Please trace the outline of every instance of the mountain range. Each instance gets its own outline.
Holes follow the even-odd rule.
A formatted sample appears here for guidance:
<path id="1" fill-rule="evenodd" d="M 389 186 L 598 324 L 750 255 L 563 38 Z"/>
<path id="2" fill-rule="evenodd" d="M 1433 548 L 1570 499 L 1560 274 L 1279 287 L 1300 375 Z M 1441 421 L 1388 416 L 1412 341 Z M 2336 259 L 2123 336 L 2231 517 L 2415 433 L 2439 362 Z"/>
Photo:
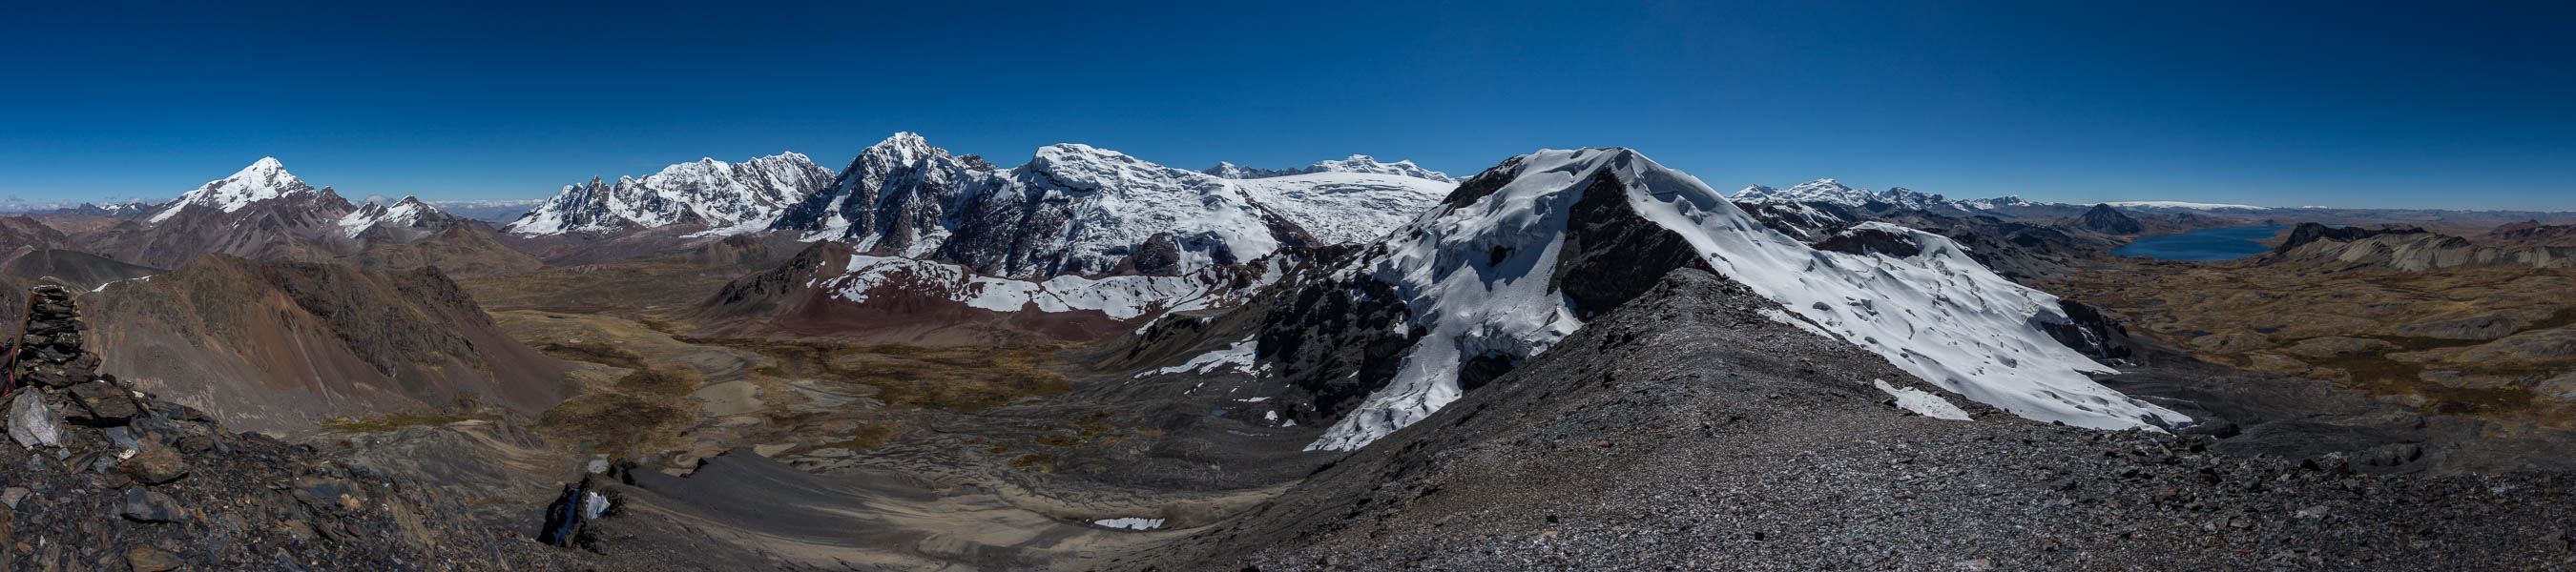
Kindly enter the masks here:
<path id="1" fill-rule="evenodd" d="M 204 568 L 258 567 L 242 554 L 329 555 L 363 569 L 1181 569 L 1723 567 L 1753 553 L 1798 566 L 1932 568 L 2244 567 L 2365 561 L 2425 568 L 2446 557 L 2497 569 L 2564 560 L 2562 545 L 2529 522 L 2564 520 L 2565 507 L 2503 499 L 2564 494 L 2565 479 L 2506 472 L 2576 470 L 2576 436 L 2554 422 L 2576 409 L 2567 225 L 2422 217 L 2427 228 L 2274 219 L 2319 210 L 2156 202 L 2080 205 L 1858 189 L 1831 179 L 1728 193 L 1627 147 L 1534 150 L 1461 178 L 1360 154 L 1292 169 L 1180 169 L 1078 142 L 1042 146 L 1009 167 L 899 132 L 864 148 L 837 171 L 796 153 L 675 164 L 645 176 L 590 177 L 496 225 L 410 196 L 352 202 L 266 158 L 163 204 L 0 217 L 0 280 L 28 330 L 7 417 L 29 481 L 19 529 L 86 521 L 80 538 Z M 2225 262 L 2152 261 L 2109 254 L 2150 234 L 2279 227 L 2267 253 Z M 423 562 L 434 540 L 370 550 L 386 530 L 436 530 L 477 548 L 473 557 Z M 1959 522 L 2024 522 L 1994 553 L 1945 532 Z M 2456 537 L 2459 555 L 2333 536 L 2335 530 L 2376 538 Z M 13 562 L 97 564 L 24 544 L 0 547 Z M 299 525 L 216 528 L 175 522 L 237 514 Z M 168 459 L 195 462 L 221 493 L 172 476 Z M 431 511 L 345 499 L 467 499 Z"/>

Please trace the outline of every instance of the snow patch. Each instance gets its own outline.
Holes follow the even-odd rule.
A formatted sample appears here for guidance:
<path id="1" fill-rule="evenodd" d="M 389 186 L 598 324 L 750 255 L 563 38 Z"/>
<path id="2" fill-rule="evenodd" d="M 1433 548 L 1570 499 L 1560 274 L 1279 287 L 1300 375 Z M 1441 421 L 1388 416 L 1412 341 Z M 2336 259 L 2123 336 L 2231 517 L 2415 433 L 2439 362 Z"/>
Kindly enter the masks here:
<path id="1" fill-rule="evenodd" d="M 1120 518 L 1104 519 L 1092 521 L 1096 525 L 1114 529 L 1145 530 L 1157 529 L 1163 526 L 1165 519 L 1155 518 L 1124 517 Z"/>
<path id="2" fill-rule="evenodd" d="M 1227 348 L 1203 353 L 1182 364 L 1137 374 L 1136 379 L 1152 375 L 1183 373 L 1209 374 L 1224 368 L 1229 368 L 1239 373 L 1252 374 L 1257 373 L 1254 364 L 1255 341 L 1251 337 L 1242 341 L 1231 344 Z M 1267 399 L 1266 397 L 1257 397 L 1238 401 L 1257 402 Z"/>
<path id="3" fill-rule="evenodd" d="M 1947 420 L 1966 421 L 1971 420 L 1970 415 L 1962 409 L 1935 394 L 1911 387 L 1898 388 L 1882 380 L 1872 380 L 1876 387 L 1895 398 L 1898 407 L 1924 416 Z"/>

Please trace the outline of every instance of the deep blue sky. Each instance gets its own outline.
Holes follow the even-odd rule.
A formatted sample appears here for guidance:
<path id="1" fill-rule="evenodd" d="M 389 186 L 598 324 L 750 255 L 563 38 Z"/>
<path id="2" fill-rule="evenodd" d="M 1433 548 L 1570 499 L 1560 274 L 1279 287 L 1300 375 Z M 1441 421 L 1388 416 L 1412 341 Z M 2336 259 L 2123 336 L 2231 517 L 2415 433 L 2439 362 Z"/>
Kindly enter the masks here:
<path id="1" fill-rule="evenodd" d="M 1629 146 L 1724 188 L 1835 177 L 1856 186 L 2070 201 L 2162 199 L 2261 204 L 2576 209 L 2576 16 L 2547 4 L 2271 5 L 2094 2 L 1722 5 L 1692 2 L 1616 7 L 1555 0 L 1514 3 L 1236 5 L 1216 2 L 945 6 L 941 3 L 716 6 L 704 3 L 301 5 L 50 3 L 16 6 L 0 23 L 0 191 L 29 201 L 173 195 L 272 155 L 301 177 L 352 196 L 417 194 L 430 199 L 538 198 L 578 179 L 646 173 L 705 155 L 728 161 L 793 149 L 837 170 L 860 148 L 898 130 L 921 131 L 936 145 L 1014 166 L 1043 144 L 1079 141 L 1190 169 L 1224 161 L 1281 168 L 1361 152 L 1465 175 L 1538 147 Z"/>

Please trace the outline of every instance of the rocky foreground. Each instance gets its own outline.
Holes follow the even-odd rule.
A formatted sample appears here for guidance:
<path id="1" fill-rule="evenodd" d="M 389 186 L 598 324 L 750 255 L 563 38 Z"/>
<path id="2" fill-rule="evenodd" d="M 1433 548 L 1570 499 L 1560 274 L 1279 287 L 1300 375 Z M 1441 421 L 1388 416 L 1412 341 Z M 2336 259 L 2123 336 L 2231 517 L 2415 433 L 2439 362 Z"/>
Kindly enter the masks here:
<path id="1" fill-rule="evenodd" d="M 2512 570 L 2576 568 L 2576 478 L 2555 473 L 2429 477 L 2369 475 L 2337 455 L 2299 460 L 2214 454 L 2209 435 L 2097 431 L 2039 424 L 1935 390 L 1975 420 L 1954 422 L 1898 408 L 1896 394 L 1928 387 L 1875 356 L 1761 317 L 1765 301 L 1703 272 L 1684 270 L 1525 365 L 1434 415 L 1323 469 L 1281 497 L 1232 520 L 1107 564 L 1114 568 L 1158 570 L 1896 569 L 1919 570 L 2251 570 L 2284 569 Z"/>
<path id="2" fill-rule="evenodd" d="M 429 489 L 328 459 L 311 448 L 252 433 L 231 433 L 199 411 L 145 394 L 96 371 L 98 359 L 86 350 L 83 327 L 68 292 L 58 287 L 36 287 L 26 332 L 14 354 L 6 400 L 8 438 L 0 447 L 0 550 L 0 570 L 526 570 L 591 568 L 590 555 L 548 547 L 527 539 L 529 531 L 499 531 L 463 517 L 466 507 Z"/>

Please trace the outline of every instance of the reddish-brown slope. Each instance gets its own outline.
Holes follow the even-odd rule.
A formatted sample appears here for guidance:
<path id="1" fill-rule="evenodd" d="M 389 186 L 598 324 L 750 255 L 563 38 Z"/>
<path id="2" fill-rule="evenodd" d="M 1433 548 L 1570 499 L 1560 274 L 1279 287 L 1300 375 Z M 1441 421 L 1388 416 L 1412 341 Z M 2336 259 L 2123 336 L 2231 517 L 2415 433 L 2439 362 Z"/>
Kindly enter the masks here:
<path id="1" fill-rule="evenodd" d="M 120 282 L 84 298 L 107 362 L 104 369 L 149 390 L 198 407 L 244 428 L 285 431 L 308 429 L 316 418 L 416 407 L 449 407 L 466 400 L 534 415 L 566 397 L 565 364 L 531 350 L 500 332 L 469 296 L 435 269 L 387 273 L 323 264 L 255 264 L 225 255 L 207 255 L 171 272 L 148 279 Z"/>

